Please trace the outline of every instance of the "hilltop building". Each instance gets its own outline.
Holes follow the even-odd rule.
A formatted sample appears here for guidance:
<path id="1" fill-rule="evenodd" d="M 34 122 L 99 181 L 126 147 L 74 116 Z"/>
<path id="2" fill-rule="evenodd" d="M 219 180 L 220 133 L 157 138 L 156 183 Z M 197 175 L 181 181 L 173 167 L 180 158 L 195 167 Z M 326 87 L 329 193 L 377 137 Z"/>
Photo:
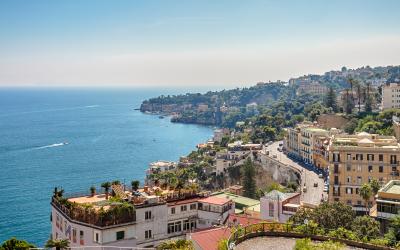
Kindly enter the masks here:
<path id="1" fill-rule="evenodd" d="M 400 84 L 398 83 L 389 83 L 382 86 L 382 110 L 394 108 L 400 108 Z"/>

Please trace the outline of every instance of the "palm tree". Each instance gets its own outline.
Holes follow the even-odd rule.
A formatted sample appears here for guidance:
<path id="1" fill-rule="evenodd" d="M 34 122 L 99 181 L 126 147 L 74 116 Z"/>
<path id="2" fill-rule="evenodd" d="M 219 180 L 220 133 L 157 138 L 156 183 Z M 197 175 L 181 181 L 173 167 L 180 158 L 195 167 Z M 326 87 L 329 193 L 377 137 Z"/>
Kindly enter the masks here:
<path id="1" fill-rule="evenodd" d="M 366 210 L 368 213 L 369 207 L 368 203 L 370 198 L 372 195 L 372 189 L 370 184 L 368 183 L 364 183 L 361 187 L 359 191 L 359 193 L 361 197 L 365 202 Z"/>
<path id="2" fill-rule="evenodd" d="M 140 181 L 136 180 L 133 180 L 131 183 L 132 189 L 133 191 L 137 191 L 138 190 L 140 185 Z"/>
<path id="3" fill-rule="evenodd" d="M 48 248 L 56 248 L 56 250 L 67 249 L 69 246 L 69 240 L 65 239 L 60 239 L 52 240 L 54 239 L 49 239 L 46 243 L 45 247 Z"/>
<path id="4" fill-rule="evenodd" d="M 381 185 L 378 180 L 374 179 L 372 179 L 370 183 L 371 188 L 372 192 L 373 195 L 375 196 L 378 192 L 381 187 Z"/>
<path id="5" fill-rule="evenodd" d="M 106 200 L 108 200 L 109 192 L 110 186 L 111 188 L 111 183 L 109 182 L 105 182 L 101 184 L 101 187 L 104 188 L 106 196 Z"/>
<path id="6" fill-rule="evenodd" d="M 91 186 L 90 189 L 91 195 L 92 197 L 95 196 L 96 192 L 96 187 L 95 186 Z"/>

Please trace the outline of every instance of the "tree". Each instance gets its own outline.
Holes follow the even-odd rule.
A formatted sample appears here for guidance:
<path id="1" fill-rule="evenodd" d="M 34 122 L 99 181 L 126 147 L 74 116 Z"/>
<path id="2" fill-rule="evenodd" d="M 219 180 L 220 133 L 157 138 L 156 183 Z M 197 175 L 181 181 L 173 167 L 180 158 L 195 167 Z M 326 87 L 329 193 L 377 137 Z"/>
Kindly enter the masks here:
<path id="1" fill-rule="evenodd" d="M 120 185 L 121 184 L 119 180 L 114 180 L 114 182 L 113 180 L 111 184 L 114 185 Z"/>
<path id="2" fill-rule="evenodd" d="M 368 81 L 367 86 L 367 90 L 365 102 L 365 111 L 369 113 L 372 112 L 372 99 L 370 93 L 370 85 L 371 85 Z"/>
<path id="3" fill-rule="evenodd" d="M 91 186 L 90 188 L 90 192 L 92 197 L 95 196 L 96 192 L 96 187 L 95 186 Z"/>
<path id="4" fill-rule="evenodd" d="M 188 240 L 181 239 L 177 240 L 171 240 L 162 242 L 158 247 L 157 245 L 157 250 L 194 250 L 194 247 L 192 241 Z"/>
<path id="5" fill-rule="evenodd" d="M 290 219 L 294 224 L 303 224 L 305 219 L 314 221 L 321 227 L 325 229 L 336 229 L 342 227 L 346 229 L 350 229 L 353 221 L 355 217 L 355 213 L 350 206 L 344 204 L 340 202 L 336 202 L 332 203 L 323 202 L 317 207 L 313 210 L 305 209 L 303 208 L 296 212 Z"/>
<path id="6" fill-rule="evenodd" d="M 357 87 L 357 93 L 358 99 L 357 97 L 358 101 L 358 111 L 360 114 L 361 110 L 361 86 L 358 82 Z"/>
<path id="7" fill-rule="evenodd" d="M 393 246 L 400 243 L 400 215 L 398 215 L 396 216 L 390 220 L 389 228 L 388 232 L 385 236 L 385 237 L 389 242 L 390 245 Z"/>
<path id="8" fill-rule="evenodd" d="M 45 247 L 48 248 L 56 248 L 56 250 L 67 249 L 69 246 L 69 241 L 66 239 L 58 239 L 52 240 L 54 239 L 50 239 L 46 242 Z"/>
<path id="9" fill-rule="evenodd" d="M 137 191 L 138 190 L 140 185 L 140 181 L 138 180 L 134 180 L 132 181 L 131 182 L 132 190 L 135 191 Z"/>
<path id="10" fill-rule="evenodd" d="M 5 241 L 0 245 L 0 249 L 3 250 L 28 250 L 31 248 L 36 248 L 36 246 L 24 240 L 20 240 L 13 237 L 14 238 L 9 239 Z"/>
<path id="11" fill-rule="evenodd" d="M 372 179 L 370 183 L 369 183 L 371 187 L 372 193 L 375 196 L 378 192 L 381 187 L 381 185 L 378 180 L 374 179 Z"/>
<path id="12" fill-rule="evenodd" d="M 351 114 L 352 112 L 353 107 L 354 103 L 352 97 L 349 92 L 349 89 L 346 89 L 345 92 L 345 94 L 343 102 L 343 107 L 346 114 Z"/>
<path id="13" fill-rule="evenodd" d="M 110 186 L 111 188 L 111 183 L 109 182 L 105 182 L 101 184 L 101 187 L 104 188 L 106 197 L 106 200 L 108 200 L 109 192 Z"/>
<path id="14" fill-rule="evenodd" d="M 354 219 L 352 227 L 352 230 L 356 235 L 359 239 L 364 239 L 368 240 L 373 239 L 378 237 L 380 233 L 380 224 L 376 220 L 369 216 L 365 215 L 366 216 L 359 216 Z"/>
<path id="15" fill-rule="evenodd" d="M 369 200 L 372 195 L 372 189 L 369 183 L 364 183 L 359 190 L 360 197 L 365 201 L 366 210 L 368 213 L 369 209 Z"/>
<path id="16" fill-rule="evenodd" d="M 255 172 L 255 168 L 250 158 L 247 158 L 243 168 L 243 181 L 244 195 L 245 197 L 254 198 L 256 194 Z"/>
<path id="17" fill-rule="evenodd" d="M 328 93 L 327 93 L 326 97 L 325 104 L 327 108 L 331 108 L 333 112 L 337 112 L 337 106 L 336 95 L 334 90 L 333 87 L 329 87 Z"/>

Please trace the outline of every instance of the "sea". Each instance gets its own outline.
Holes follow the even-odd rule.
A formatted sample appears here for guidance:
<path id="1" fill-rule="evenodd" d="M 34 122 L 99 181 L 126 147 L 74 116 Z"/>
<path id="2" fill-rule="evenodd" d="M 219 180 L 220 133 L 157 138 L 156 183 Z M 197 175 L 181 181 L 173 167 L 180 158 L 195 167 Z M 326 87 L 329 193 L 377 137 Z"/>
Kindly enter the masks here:
<path id="1" fill-rule="evenodd" d="M 146 169 L 149 163 L 159 160 L 177 161 L 180 156 L 186 155 L 195 149 L 195 145 L 212 137 L 212 128 L 204 126 L 172 123 L 167 116 L 163 119 L 156 115 L 144 114 L 137 110 L 144 99 L 162 94 L 171 94 L 186 93 L 182 90 L 145 89 L 77 88 L 18 88 L 2 88 L 0 92 L 0 243 L 13 236 L 33 243 L 38 246 L 43 246 L 51 234 L 50 213 L 50 200 L 54 187 L 62 187 L 66 194 L 88 192 L 90 186 L 95 185 L 99 191 L 102 182 L 117 180 L 127 184 L 137 179 L 143 183 Z"/>

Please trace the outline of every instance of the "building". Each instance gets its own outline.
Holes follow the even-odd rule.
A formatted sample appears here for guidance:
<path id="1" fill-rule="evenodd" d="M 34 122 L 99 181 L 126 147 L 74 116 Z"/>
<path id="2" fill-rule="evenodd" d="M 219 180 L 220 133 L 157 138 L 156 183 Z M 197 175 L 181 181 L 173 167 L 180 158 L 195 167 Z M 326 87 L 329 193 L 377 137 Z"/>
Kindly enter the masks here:
<path id="1" fill-rule="evenodd" d="M 231 135 L 230 134 L 230 130 L 227 128 L 220 128 L 222 129 L 218 129 L 214 130 L 213 141 L 221 143 L 223 137 Z"/>
<path id="2" fill-rule="evenodd" d="M 296 94 L 299 95 L 304 94 L 323 95 L 324 95 L 328 92 L 328 88 L 325 86 L 317 82 L 313 81 L 312 82 L 302 83 L 298 84 L 298 86 L 296 90 Z"/>
<path id="3" fill-rule="evenodd" d="M 71 247 L 101 246 L 106 250 L 107 246 L 120 247 L 154 247 L 166 239 L 184 238 L 186 233 L 199 229 L 211 228 L 215 225 L 220 225 L 227 219 L 229 215 L 234 213 L 235 205 L 231 199 L 216 197 L 210 197 L 205 193 L 196 193 L 189 191 L 175 192 L 154 187 L 141 189 L 137 191 L 125 191 L 121 185 L 112 185 L 113 194 L 118 194 L 111 199 L 105 194 L 97 194 L 69 197 L 53 196 L 51 204 L 52 239 L 69 239 Z"/>
<path id="4" fill-rule="evenodd" d="M 300 207 L 300 193 L 283 193 L 277 190 L 273 190 L 260 199 L 261 205 L 261 219 L 263 220 L 279 222 L 283 223 L 287 221 L 290 217 L 296 213 Z"/>
<path id="5" fill-rule="evenodd" d="M 243 214 L 244 212 L 247 208 L 251 208 L 252 209 L 247 212 L 254 214 L 255 216 L 253 217 L 259 217 L 259 214 L 256 213 L 261 211 L 259 209 L 260 201 L 231 193 L 229 192 L 217 192 L 210 195 L 213 197 L 225 198 L 231 200 L 235 203 L 235 214 Z M 258 204 L 258 212 L 256 208 Z"/>
<path id="6" fill-rule="evenodd" d="M 391 180 L 383 187 L 379 190 L 376 196 L 376 204 L 372 207 L 370 211 L 370 215 L 378 219 L 382 225 L 383 231 L 386 231 L 391 218 L 399 215 L 400 211 L 400 180 Z"/>
<path id="7" fill-rule="evenodd" d="M 324 137 L 328 138 L 330 133 L 326 130 L 319 127 L 315 124 L 308 122 L 303 123 L 299 124 L 294 128 L 289 128 L 287 135 L 285 139 L 285 149 L 288 155 L 292 157 L 300 159 L 304 162 L 311 164 L 315 164 L 314 157 L 314 144 L 317 149 L 318 138 Z"/>
<path id="8" fill-rule="evenodd" d="M 334 135 L 330 141 L 328 149 L 329 153 L 329 202 L 340 201 L 352 206 L 354 210 L 358 211 L 365 212 L 365 203 L 359 195 L 359 189 L 363 183 L 367 183 L 373 179 L 378 180 L 382 185 L 394 179 L 399 179 L 399 169 L 400 147 L 395 137 L 391 136 L 384 136 L 362 132 L 356 135 L 348 135 L 342 134 Z M 373 197 L 371 197 L 369 208 L 372 205 Z"/>
<path id="9" fill-rule="evenodd" d="M 382 110 L 393 108 L 400 108 L 400 84 L 396 83 L 390 83 L 383 85 L 382 90 L 382 107 L 381 105 Z"/>
<path id="10" fill-rule="evenodd" d="M 400 118 L 396 116 L 393 116 L 392 119 L 392 125 L 393 123 L 392 127 L 394 131 L 396 138 L 398 141 L 400 138 Z"/>
<path id="11" fill-rule="evenodd" d="M 328 159 L 328 149 L 330 138 L 330 136 L 327 136 L 324 135 L 320 136 L 315 136 L 313 142 L 313 152 L 312 150 L 313 165 L 320 169 L 327 170 L 329 164 Z"/>
<path id="12" fill-rule="evenodd" d="M 161 173 L 172 170 L 174 170 L 177 166 L 178 165 L 174 162 L 166 161 L 156 161 L 158 162 L 154 162 L 150 163 L 148 168 L 146 171 L 146 183 L 148 183 L 149 176 L 152 174 Z"/>

